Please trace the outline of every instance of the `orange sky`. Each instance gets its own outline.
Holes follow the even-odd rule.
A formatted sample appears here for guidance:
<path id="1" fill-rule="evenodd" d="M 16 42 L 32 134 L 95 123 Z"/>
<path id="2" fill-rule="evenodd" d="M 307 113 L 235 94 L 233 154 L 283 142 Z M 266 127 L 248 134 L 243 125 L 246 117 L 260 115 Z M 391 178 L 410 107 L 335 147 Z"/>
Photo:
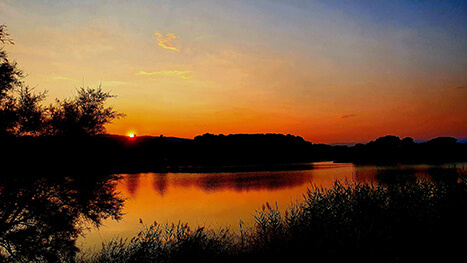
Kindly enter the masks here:
<path id="1" fill-rule="evenodd" d="M 106 127 L 109 133 L 192 137 L 205 133 L 288 133 L 301 136 L 312 142 L 366 142 L 387 134 L 425 139 L 441 136 L 467 137 L 467 10 L 465 2 L 400 1 L 396 2 L 352 1 L 316 1 L 307 3 L 290 1 L 236 1 L 232 2 L 188 1 L 143 1 L 133 2 L 109 1 L 52 2 L 36 1 L 0 1 L 0 23 L 5 23 L 16 45 L 4 48 L 27 74 L 26 83 L 38 91 L 49 90 L 47 103 L 72 95 L 75 87 L 102 85 L 104 90 L 110 90 L 119 97 L 108 102 L 127 116 Z"/>

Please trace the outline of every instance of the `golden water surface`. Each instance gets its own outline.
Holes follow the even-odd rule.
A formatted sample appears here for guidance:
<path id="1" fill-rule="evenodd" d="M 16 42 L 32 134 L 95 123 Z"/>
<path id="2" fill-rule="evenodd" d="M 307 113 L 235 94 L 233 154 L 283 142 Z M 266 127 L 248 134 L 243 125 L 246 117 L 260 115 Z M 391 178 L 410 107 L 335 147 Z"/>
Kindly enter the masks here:
<path id="1" fill-rule="evenodd" d="M 124 215 L 121 221 L 106 220 L 103 226 L 98 229 L 93 228 L 84 238 L 78 239 L 82 249 L 99 249 L 103 241 L 108 241 L 117 236 L 129 239 L 141 230 L 140 218 L 146 224 L 151 224 L 155 221 L 159 223 L 176 223 L 180 221 L 191 226 L 207 226 L 215 229 L 219 227 L 228 227 L 233 231 L 238 231 L 240 219 L 247 225 L 253 225 L 255 210 L 259 210 L 267 202 L 273 206 L 277 204 L 282 211 L 290 204 L 303 199 L 303 195 L 312 185 L 328 187 L 336 180 L 355 180 L 355 168 L 353 164 L 340 164 L 329 162 L 313 163 L 313 170 L 293 171 L 239 172 L 233 173 L 158 173 L 124 174 L 117 184 L 117 190 L 126 200 L 123 211 Z"/>

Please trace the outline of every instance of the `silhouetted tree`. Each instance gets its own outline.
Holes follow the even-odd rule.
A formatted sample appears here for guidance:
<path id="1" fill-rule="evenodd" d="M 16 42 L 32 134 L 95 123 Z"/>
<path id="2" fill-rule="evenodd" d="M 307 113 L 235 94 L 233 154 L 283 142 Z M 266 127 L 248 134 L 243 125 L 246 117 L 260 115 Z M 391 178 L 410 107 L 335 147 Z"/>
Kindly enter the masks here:
<path id="1" fill-rule="evenodd" d="M 50 115 L 50 126 L 52 134 L 57 135 L 69 135 L 73 136 L 96 135 L 105 133 L 105 129 L 104 125 L 110 123 L 114 120 L 124 116 L 124 114 L 116 112 L 111 106 L 106 107 L 105 103 L 107 99 L 116 97 L 116 95 L 111 95 L 110 92 L 103 92 L 100 85 L 97 89 L 87 88 L 82 87 L 77 90 L 78 92 L 74 99 L 56 100 L 56 105 L 50 105 L 49 109 Z"/>
<path id="2" fill-rule="evenodd" d="M 105 103 L 107 99 L 112 98 L 116 96 L 102 90 L 100 86 L 95 89 L 81 87 L 77 91 L 77 95 L 71 99 L 66 99 L 61 101 L 57 99 L 55 105 L 51 105 L 47 108 L 42 107 L 40 103 L 46 98 L 46 91 L 36 94 L 32 93 L 33 90 L 23 84 L 24 73 L 17 66 L 16 62 L 9 60 L 7 54 L 2 47 L 0 50 L 0 135 L 41 135 L 45 134 L 81 136 L 84 135 L 96 135 L 105 133 L 105 129 L 104 125 L 109 123 L 113 120 L 124 116 L 125 115 L 114 111 L 112 107 L 106 107 Z M 5 25 L 0 25 L 0 42 L 3 44 L 14 44 L 10 37 Z"/>
<path id="3" fill-rule="evenodd" d="M 16 104 L 16 100 L 14 97 L 14 90 L 23 86 L 24 73 L 18 68 L 16 62 L 10 61 L 6 52 L 0 46 L 0 135 L 11 134 L 17 122 Z M 0 42 L 3 44 L 15 44 L 10 38 L 5 25 L 0 25 Z"/>
<path id="4" fill-rule="evenodd" d="M 399 137 L 392 135 L 388 135 L 381 137 L 378 138 L 374 141 L 374 145 L 377 147 L 392 147 L 396 148 L 400 146 L 401 140 Z"/>
<path id="5" fill-rule="evenodd" d="M 33 144 L 29 138 L 14 138 L 1 136 L 1 144 L 0 159 L 3 165 L 0 177 L 0 262 L 72 262 L 78 249 L 75 244 L 78 236 L 84 230 L 83 220 L 99 226 L 104 218 L 120 219 L 123 202 L 114 191 L 114 179 L 95 174 L 89 176 L 85 173 L 73 177 L 61 174 L 37 178 L 39 174 L 50 174 L 50 171 L 38 170 L 44 166 L 57 166 L 63 159 L 55 158 L 50 154 L 45 158 L 37 157 L 44 152 L 37 152 L 37 145 L 49 146 L 49 137 L 35 138 Z M 23 82 L 24 74 L 17 66 L 16 62 L 10 61 L 2 46 L 0 50 L 0 135 L 38 135 L 49 134 L 72 135 L 93 135 L 105 133 L 104 125 L 123 115 L 104 105 L 106 100 L 115 96 L 103 91 L 100 86 L 96 89 L 80 88 L 74 98 L 61 101 L 57 100 L 56 104 L 46 108 L 41 105 L 46 96 L 46 91 L 36 94 Z M 0 44 L 14 44 L 10 38 L 5 25 L 0 25 Z M 17 172 L 26 166 L 30 170 L 33 174 Z M 10 169 L 15 170 L 15 176 L 9 176 Z M 76 147 L 70 147 L 65 150 L 76 151 Z M 89 148 L 82 147 L 81 152 Z"/>

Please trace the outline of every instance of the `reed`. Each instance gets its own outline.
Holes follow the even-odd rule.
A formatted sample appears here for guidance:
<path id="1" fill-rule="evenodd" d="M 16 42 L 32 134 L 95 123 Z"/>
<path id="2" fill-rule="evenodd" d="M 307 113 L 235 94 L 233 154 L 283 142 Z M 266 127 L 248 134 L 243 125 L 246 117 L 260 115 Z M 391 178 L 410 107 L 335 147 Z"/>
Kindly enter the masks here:
<path id="1" fill-rule="evenodd" d="M 102 248 L 98 253 L 84 254 L 77 259 L 78 262 L 202 262 L 211 261 L 216 258 L 229 254 L 229 250 L 236 246 L 232 239 L 233 236 L 228 229 L 220 229 L 217 231 L 203 227 L 199 227 L 192 229 L 186 224 L 180 222 L 177 224 L 159 224 L 155 222 L 149 226 L 142 223 L 141 220 L 142 229 L 136 236 L 129 240 L 128 239 L 116 238 L 108 242 L 102 244 Z"/>

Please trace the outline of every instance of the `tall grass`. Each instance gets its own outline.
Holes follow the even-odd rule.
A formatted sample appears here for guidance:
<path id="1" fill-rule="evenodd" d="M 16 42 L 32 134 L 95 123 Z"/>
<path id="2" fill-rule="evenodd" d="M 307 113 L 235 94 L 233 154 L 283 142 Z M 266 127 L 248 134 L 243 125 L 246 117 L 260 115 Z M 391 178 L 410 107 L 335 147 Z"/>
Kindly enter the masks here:
<path id="1" fill-rule="evenodd" d="M 253 227 L 245 228 L 240 220 L 240 233 L 233 233 L 227 229 L 213 230 L 200 227 L 192 229 L 185 224 L 169 225 L 154 224 L 144 228 L 137 236 L 130 240 L 116 239 L 104 244 L 101 250 L 95 254 L 83 255 L 77 260 L 83 262 L 189 262 L 238 261 L 243 259 L 258 260 L 301 260 L 305 259 L 324 260 L 342 260 L 395 261 L 418 260 L 452 257 L 456 259 L 463 256 L 461 252 L 466 244 L 465 238 L 467 234 L 467 180 L 464 172 L 454 180 L 449 175 L 447 180 L 437 178 L 432 180 L 426 179 L 413 180 L 403 173 L 399 179 L 386 181 L 380 184 L 346 183 L 337 182 L 329 189 L 313 187 L 307 191 L 302 202 L 290 205 L 283 214 L 278 207 L 266 203 L 255 215 L 256 222 Z"/>
<path id="2" fill-rule="evenodd" d="M 228 229 L 220 229 L 216 231 L 202 227 L 192 229 L 186 224 L 180 222 L 177 224 L 159 224 L 155 222 L 149 226 L 142 224 L 142 229 L 136 236 L 129 240 L 128 239 L 116 238 L 106 243 L 102 243 L 102 248 L 98 253 L 81 255 L 77 262 L 205 262 L 214 260 L 230 254 L 230 250 L 236 245 L 233 239 L 233 236 Z"/>

